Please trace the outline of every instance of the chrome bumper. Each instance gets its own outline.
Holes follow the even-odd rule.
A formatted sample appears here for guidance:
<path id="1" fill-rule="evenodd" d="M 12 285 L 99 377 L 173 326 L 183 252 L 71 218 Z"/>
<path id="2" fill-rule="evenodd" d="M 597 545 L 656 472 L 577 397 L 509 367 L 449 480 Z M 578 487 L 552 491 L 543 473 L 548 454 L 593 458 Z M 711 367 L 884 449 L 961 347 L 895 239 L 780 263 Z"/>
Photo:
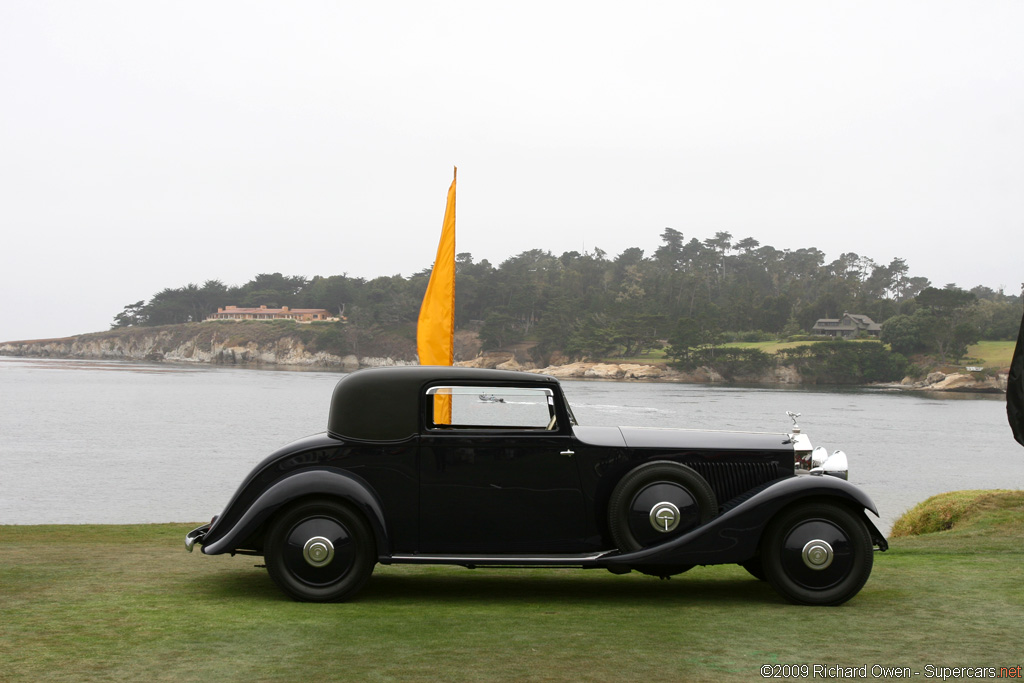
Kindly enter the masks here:
<path id="1" fill-rule="evenodd" d="M 186 535 L 185 542 L 186 551 L 192 552 L 195 545 L 201 542 L 211 528 L 211 524 L 205 524 L 187 533 Z"/>

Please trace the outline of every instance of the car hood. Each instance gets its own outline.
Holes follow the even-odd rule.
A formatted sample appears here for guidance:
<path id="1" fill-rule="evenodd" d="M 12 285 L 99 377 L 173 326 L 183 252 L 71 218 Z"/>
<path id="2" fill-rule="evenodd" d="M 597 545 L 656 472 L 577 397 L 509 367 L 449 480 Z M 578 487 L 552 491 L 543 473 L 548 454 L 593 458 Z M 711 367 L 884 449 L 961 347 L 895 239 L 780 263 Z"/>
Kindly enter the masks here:
<path id="1" fill-rule="evenodd" d="M 583 444 L 597 446 L 610 447 L 703 450 L 727 449 L 734 450 L 793 450 L 793 442 L 790 434 L 657 428 L 573 426 L 574 437 Z"/>

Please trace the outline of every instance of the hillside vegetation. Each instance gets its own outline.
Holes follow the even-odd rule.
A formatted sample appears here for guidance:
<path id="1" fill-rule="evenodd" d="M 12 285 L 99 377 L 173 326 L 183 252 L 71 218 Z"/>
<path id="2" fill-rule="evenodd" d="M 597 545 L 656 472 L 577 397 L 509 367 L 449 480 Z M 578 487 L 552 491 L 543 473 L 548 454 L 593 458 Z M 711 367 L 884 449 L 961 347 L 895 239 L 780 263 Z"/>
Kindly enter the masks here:
<path id="1" fill-rule="evenodd" d="M 612 259 L 600 249 L 556 255 L 539 249 L 524 252 L 495 265 L 464 252 L 457 256 L 455 327 L 478 332 L 484 351 L 530 342 L 537 363 L 608 358 L 635 358 L 662 348 L 674 363 L 687 364 L 696 353 L 725 344 L 805 339 L 818 319 L 857 313 L 884 324 L 883 339 L 892 350 L 906 356 L 934 357 L 937 364 L 959 362 L 978 340 L 1014 340 L 1024 310 L 1019 299 L 981 286 L 967 291 L 953 285 L 935 289 L 926 277 L 911 275 L 908 263 L 899 257 L 884 265 L 851 251 L 828 263 L 819 249 L 779 250 L 750 238 L 736 240 L 726 231 L 702 240 L 666 227 L 653 254 L 631 247 Z M 141 327 L 198 322 L 225 305 L 306 308 L 321 308 L 346 316 L 351 335 L 411 337 L 430 272 L 425 270 L 408 277 L 395 275 L 366 279 L 339 275 L 310 277 L 263 273 L 241 286 L 229 286 L 217 280 L 165 289 L 148 299 L 129 304 L 113 318 L 115 327 Z"/>

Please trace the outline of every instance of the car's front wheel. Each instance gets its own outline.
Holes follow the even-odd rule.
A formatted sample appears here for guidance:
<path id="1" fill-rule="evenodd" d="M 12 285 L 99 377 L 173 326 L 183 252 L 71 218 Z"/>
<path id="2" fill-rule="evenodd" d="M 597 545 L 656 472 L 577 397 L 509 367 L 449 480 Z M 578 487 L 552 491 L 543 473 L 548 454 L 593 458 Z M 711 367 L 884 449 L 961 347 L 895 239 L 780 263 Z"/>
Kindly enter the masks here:
<path id="1" fill-rule="evenodd" d="M 760 557 L 765 576 L 770 584 L 783 596 L 794 603 L 810 605 L 837 605 L 845 602 L 858 593 L 869 577 L 873 562 L 873 545 L 866 524 L 852 512 L 843 507 L 826 503 L 808 503 L 785 511 L 769 524 L 762 541 Z"/>
<path id="2" fill-rule="evenodd" d="M 355 594 L 369 579 L 376 561 L 375 542 L 371 530 L 363 517 L 350 507 L 330 499 L 313 499 L 298 503 L 286 509 L 272 524 L 266 539 L 264 551 L 268 572 L 275 583 L 287 594 L 296 600 L 322 602 L 346 600 Z"/>

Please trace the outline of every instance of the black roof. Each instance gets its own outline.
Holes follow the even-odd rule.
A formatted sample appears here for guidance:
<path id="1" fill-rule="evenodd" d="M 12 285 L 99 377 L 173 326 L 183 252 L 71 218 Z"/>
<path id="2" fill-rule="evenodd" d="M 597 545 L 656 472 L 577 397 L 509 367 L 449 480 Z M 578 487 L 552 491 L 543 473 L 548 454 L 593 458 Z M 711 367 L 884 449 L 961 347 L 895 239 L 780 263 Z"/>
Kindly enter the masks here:
<path id="1" fill-rule="evenodd" d="M 328 423 L 328 432 L 334 437 L 364 440 L 389 441 L 405 439 L 419 432 L 421 399 L 428 385 L 449 384 L 483 384 L 496 386 L 513 385 L 537 385 L 557 388 L 559 382 L 551 376 L 514 371 L 442 366 L 399 366 L 393 367 L 363 369 L 347 375 L 340 380 L 334 389 Z"/>

